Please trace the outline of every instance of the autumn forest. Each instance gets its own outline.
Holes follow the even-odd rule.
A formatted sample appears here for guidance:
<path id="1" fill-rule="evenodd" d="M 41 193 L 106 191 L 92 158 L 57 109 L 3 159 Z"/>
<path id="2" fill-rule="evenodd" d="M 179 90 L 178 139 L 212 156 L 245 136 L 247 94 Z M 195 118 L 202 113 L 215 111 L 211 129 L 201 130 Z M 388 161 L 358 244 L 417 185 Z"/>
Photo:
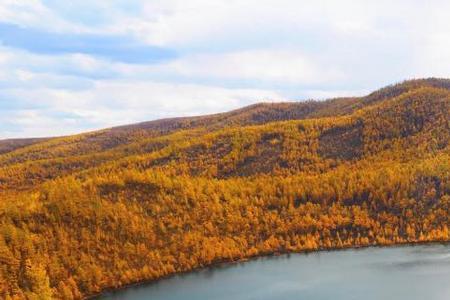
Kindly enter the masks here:
<path id="1" fill-rule="evenodd" d="M 337 98 L 328 100 L 279 103 L 262 103 L 225 113 L 205 116 L 165 119 L 58 138 L 11 140 L 0 141 L 0 299 L 81 299 L 93 296 L 103 291 L 215 264 L 280 253 L 408 243 L 443 242 L 450 240 L 450 80 L 433 79 L 407 81 L 378 90 L 364 97 Z"/>

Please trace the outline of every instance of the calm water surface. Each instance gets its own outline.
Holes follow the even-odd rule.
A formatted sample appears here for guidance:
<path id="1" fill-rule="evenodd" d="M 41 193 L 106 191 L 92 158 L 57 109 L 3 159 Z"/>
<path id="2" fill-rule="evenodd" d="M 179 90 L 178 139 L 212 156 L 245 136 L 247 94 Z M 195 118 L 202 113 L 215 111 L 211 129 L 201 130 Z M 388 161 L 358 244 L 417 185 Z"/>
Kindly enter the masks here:
<path id="1" fill-rule="evenodd" d="M 391 248 L 374 248 L 304 254 L 295 254 L 258 259 L 247 262 L 208 269 L 192 273 L 177 276 L 150 284 L 144 285 L 105 295 L 99 299 L 152 300 L 273 300 L 320 300 L 325 299 L 404 300 L 450 300 L 450 245 L 430 245 L 428 246 L 410 246 Z"/>

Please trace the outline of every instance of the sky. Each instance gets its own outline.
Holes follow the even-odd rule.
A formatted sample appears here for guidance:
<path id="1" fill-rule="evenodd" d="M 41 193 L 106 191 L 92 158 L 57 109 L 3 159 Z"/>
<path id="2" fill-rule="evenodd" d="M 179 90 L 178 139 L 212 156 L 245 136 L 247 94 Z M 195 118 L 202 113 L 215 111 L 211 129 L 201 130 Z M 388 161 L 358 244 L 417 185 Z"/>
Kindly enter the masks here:
<path id="1" fill-rule="evenodd" d="M 450 1 L 389 0 L 366 1 L 338 0 L 331 1 L 279 0 L 88 0 L 0 0 L 0 139 L 66 135 L 124 124 L 169 117 L 195 115 L 226 111 L 258 102 L 297 101 L 343 96 L 359 96 L 384 86 L 407 79 L 429 77 L 450 77 Z"/>

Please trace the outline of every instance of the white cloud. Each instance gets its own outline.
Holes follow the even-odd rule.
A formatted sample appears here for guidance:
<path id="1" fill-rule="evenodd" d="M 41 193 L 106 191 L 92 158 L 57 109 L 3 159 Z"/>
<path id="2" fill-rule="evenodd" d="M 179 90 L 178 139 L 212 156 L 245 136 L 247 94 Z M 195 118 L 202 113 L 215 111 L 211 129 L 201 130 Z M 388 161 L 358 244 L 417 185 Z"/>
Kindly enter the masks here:
<path id="1" fill-rule="evenodd" d="M 60 17 L 38 0 L 2 0 L 0 3 L 0 21 L 5 22 L 12 23 L 20 26 L 24 26 L 34 28 L 41 28 L 55 32 L 90 32 L 89 27 L 86 27 L 69 22 Z"/>
<path id="2" fill-rule="evenodd" d="M 17 70 L 16 69 L 16 73 L 15 71 L 17 78 L 21 81 L 29 81 L 33 79 L 34 78 L 34 74 L 31 72 L 24 70 L 19 70 L 21 69 Z"/>
<path id="3" fill-rule="evenodd" d="M 170 63 L 164 67 L 178 74 L 186 76 L 194 76 L 202 78 L 210 78 L 259 81 L 280 84 L 312 84 L 326 82 L 332 80 L 342 80 L 344 75 L 331 67 L 316 65 L 313 58 L 303 55 L 299 51 L 280 49 L 262 49 L 260 50 L 250 50 L 220 54 L 201 54 L 183 58 Z"/>
<path id="4" fill-rule="evenodd" d="M 109 76 L 114 76 L 120 71 L 119 64 L 109 63 L 108 61 L 82 54 L 70 54 L 51 56 L 53 55 L 39 55 L 20 50 L 0 46 L 0 72 L 3 71 L 3 80 L 0 85 L 17 85 L 19 80 L 25 89 L 31 83 L 40 85 L 43 87 L 50 87 L 55 84 L 59 85 L 65 81 L 67 87 L 76 87 L 81 82 L 91 81 L 93 78 Z"/>
<path id="5" fill-rule="evenodd" d="M 342 71 L 335 67 L 324 64 L 312 55 L 306 55 L 297 50 L 291 49 L 261 49 L 247 50 L 223 53 L 199 53 L 180 57 L 172 61 L 151 65 L 141 65 L 113 62 L 85 54 L 69 54 L 56 56 L 31 54 L 6 48 L 0 48 L 0 67 L 11 71 L 10 77 L 18 78 L 21 82 L 26 81 L 44 85 L 61 84 L 63 77 L 70 86 L 70 79 L 74 82 L 87 79 L 93 82 L 96 78 L 115 77 L 130 80 L 152 80 L 172 82 L 191 82 L 205 85 L 205 81 L 217 86 L 223 85 L 224 81 L 245 82 L 252 88 L 252 82 L 257 85 L 276 85 L 280 87 L 296 85 L 321 84 L 332 81 L 341 82 L 347 79 Z"/>
<path id="6" fill-rule="evenodd" d="M 415 72 L 417 77 L 427 76 L 444 77 L 450 77 L 450 52 L 447 50 L 450 49 L 450 28 L 446 31 L 441 28 L 421 38 L 420 47 L 417 47 L 414 52 L 416 65 Z"/>
<path id="7" fill-rule="evenodd" d="M 378 35 L 386 34 L 385 27 L 380 21 L 392 19 L 404 20 L 410 14 L 418 15 L 423 12 L 423 5 L 404 0 L 394 2 L 383 0 L 373 2 L 353 0 L 344 0 L 338 1 L 332 0 L 304 1 L 282 0 L 222 0 L 218 1 L 198 0 L 185 1 L 181 0 L 144 1 L 141 14 L 137 15 L 121 15 L 120 19 L 114 20 L 109 27 L 105 27 L 104 30 L 135 35 L 151 44 L 185 47 L 189 48 L 196 47 L 206 41 L 217 41 L 223 39 L 245 41 L 240 39 L 244 36 L 253 42 L 252 35 L 275 38 L 274 34 L 289 35 L 296 41 L 295 34 L 306 31 L 327 31 L 334 34 Z M 274 43 L 269 40 L 265 45 Z M 283 41 L 289 44 L 292 40 Z M 406 16 L 398 13 L 405 12 Z"/>

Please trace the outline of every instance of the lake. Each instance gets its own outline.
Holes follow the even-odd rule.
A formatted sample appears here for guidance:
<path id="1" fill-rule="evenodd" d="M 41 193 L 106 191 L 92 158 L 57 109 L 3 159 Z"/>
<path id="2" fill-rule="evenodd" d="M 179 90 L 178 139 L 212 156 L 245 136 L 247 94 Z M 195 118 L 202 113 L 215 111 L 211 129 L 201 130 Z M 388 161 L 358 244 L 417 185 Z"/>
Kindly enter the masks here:
<path id="1" fill-rule="evenodd" d="M 301 299 L 312 300 L 338 299 L 391 300 L 416 300 L 450 300 L 450 245 L 435 245 L 408 246 L 385 248 L 371 248 L 301 254 L 294 254 L 262 258 L 240 263 L 221 266 L 176 276 L 153 283 L 133 287 L 113 293 L 106 294 L 98 299 L 153 300 L 281 300 Z"/>

